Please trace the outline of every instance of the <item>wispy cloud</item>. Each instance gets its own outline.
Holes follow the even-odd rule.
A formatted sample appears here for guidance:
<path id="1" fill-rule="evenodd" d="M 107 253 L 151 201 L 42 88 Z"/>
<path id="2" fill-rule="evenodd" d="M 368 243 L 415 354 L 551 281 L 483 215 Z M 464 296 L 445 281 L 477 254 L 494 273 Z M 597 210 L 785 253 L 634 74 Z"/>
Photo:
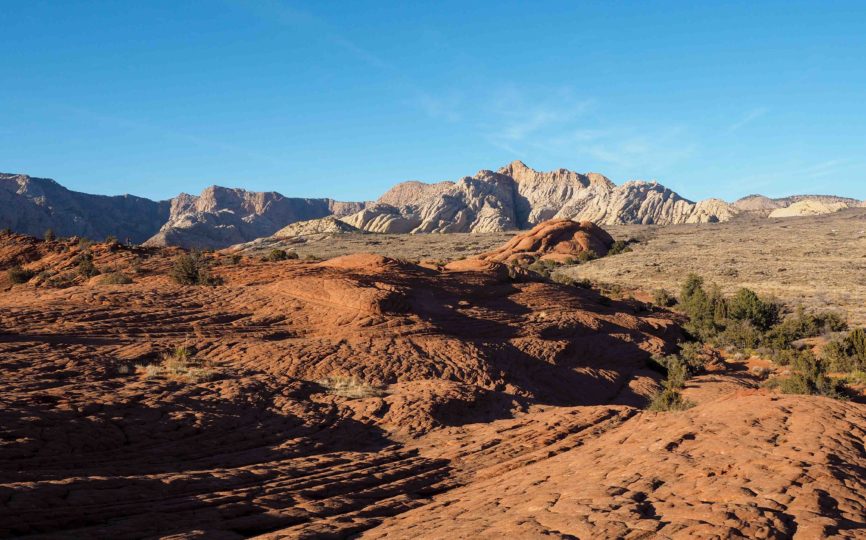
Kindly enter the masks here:
<path id="1" fill-rule="evenodd" d="M 143 131 L 162 138 L 176 142 L 183 142 L 210 149 L 237 154 L 253 160 L 264 161 L 277 166 L 287 166 L 286 162 L 273 156 L 211 138 L 205 137 L 139 120 L 135 120 L 122 116 L 93 111 L 84 107 L 52 103 L 51 105 L 63 111 L 84 117 L 92 122 L 102 124 L 123 130 Z"/>
<path id="2" fill-rule="evenodd" d="M 253 14 L 269 22 L 273 22 L 288 28 L 302 28 L 314 29 L 319 38 L 325 40 L 349 53 L 357 59 L 377 69 L 396 73 L 396 68 L 380 56 L 361 46 L 347 36 L 345 32 L 312 13 L 293 6 L 289 3 L 276 0 L 262 0 L 252 1 L 228 0 L 228 2 Z"/>
<path id="3" fill-rule="evenodd" d="M 746 126 L 765 115 L 769 112 L 769 109 L 762 107 L 758 107 L 746 113 L 742 118 L 728 126 L 726 130 L 727 133 L 733 133 Z"/>

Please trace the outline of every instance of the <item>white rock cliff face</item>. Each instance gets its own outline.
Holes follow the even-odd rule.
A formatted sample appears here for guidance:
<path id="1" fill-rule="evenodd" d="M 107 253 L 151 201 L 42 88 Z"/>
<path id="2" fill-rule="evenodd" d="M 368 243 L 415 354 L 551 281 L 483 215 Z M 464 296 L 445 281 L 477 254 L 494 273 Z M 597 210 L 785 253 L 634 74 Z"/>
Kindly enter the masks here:
<path id="1" fill-rule="evenodd" d="M 354 212 L 363 207 L 363 203 L 343 203 L 327 199 L 287 198 L 276 192 L 251 192 L 243 190 L 211 186 L 197 196 L 182 194 L 172 200 L 168 219 L 158 232 L 144 244 L 157 246 L 172 245 L 190 248 L 220 248 L 271 235 L 291 223 Z"/>
<path id="2" fill-rule="evenodd" d="M 564 169 L 548 172 L 535 171 L 518 160 L 497 171 L 483 171 L 455 182 L 425 184 L 415 181 L 398 184 L 379 199 L 378 203 L 343 219 L 359 229 L 380 233 L 487 232 L 527 228 L 554 217 L 607 224 L 635 223 L 650 224 L 704 223 L 729 220 L 739 211 L 722 200 L 712 199 L 693 203 L 655 182 L 632 181 L 618 186 L 602 175 L 594 173 L 582 174 Z"/>

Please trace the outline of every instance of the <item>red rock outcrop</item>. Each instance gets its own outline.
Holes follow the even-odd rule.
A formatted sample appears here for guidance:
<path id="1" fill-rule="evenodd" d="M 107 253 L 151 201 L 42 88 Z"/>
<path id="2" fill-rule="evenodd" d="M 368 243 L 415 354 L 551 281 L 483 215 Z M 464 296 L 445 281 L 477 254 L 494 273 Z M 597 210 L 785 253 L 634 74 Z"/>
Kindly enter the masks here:
<path id="1" fill-rule="evenodd" d="M 518 234 L 511 240 L 495 251 L 479 255 L 480 259 L 499 262 L 509 262 L 515 260 L 555 260 L 560 262 L 578 257 L 582 253 L 591 251 L 597 256 L 605 256 L 615 240 L 605 231 L 590 221 L 579 222 L 563 219 L 556 219 L 540 223 L 527 232 Z"/>
<path id="2" fill-rule="evenodd" d="M 640 409 L 660 378 L 644 362 L 651 353 L 670 351 L 681 334 L 672 313 L 650 310 L 635 302 L 609 302 L 590 290 L 543 282 L 512 282 L 501 263 L 476 259 L 441 271 L 374 255 L 352 255 L 324 262 L 237 260 L 219 253 L 208 256 L 210 272 L 224 282 L 215 286 L 179 286 L 166 275 L 178 250 L 98 244 L 87 248 L 96 266 L 132 276 L 131 285 L 104 285 L 97 279 L 62 279 L 63 289 L 35 278 L 26 284 L 0 283 L 0 509 L 0 536 L 95 538 L 181 537 L 186 538 L 341 538 L 357 535 L 379 538 L 592 537 L 859 537 L 865 520 L 866 405 L 823 398 L 771 395 L 743 366 L 730 365 L 689 381 L 684 394 L 699 406 L 681 413 L 649 413 Z M 82 246 L 0 235 L 0 270 L 14 263 L 62 277 L 74 272 Z"/>

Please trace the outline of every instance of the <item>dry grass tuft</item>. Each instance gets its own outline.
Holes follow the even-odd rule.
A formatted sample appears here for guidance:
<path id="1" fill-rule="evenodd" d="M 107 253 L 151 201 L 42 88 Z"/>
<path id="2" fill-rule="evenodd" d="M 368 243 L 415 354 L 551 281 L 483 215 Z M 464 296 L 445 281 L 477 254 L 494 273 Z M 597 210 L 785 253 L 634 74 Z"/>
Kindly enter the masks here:
<path id="1" fill-rule="evenodd" d="M 370 384 L 355 377 L 331 376 L 320 380 L 316 382 L 326 389 L 328 394 L 354 399 L 373 397 L 381 397 L 387 394 L 382 387 Z"/>

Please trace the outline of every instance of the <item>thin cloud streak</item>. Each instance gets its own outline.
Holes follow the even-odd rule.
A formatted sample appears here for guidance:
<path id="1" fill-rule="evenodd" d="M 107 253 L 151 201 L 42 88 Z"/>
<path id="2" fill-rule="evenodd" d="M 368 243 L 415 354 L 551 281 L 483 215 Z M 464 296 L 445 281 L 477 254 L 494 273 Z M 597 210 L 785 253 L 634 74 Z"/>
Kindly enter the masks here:
<path id="1" fill-rule="evenodd" d="M 727 127 L 727 133 L 733 133 L 746 126 L 765 115 L 770 111 L 764 107 L 760 107 L 750 111 L 740 120 Z"/>

